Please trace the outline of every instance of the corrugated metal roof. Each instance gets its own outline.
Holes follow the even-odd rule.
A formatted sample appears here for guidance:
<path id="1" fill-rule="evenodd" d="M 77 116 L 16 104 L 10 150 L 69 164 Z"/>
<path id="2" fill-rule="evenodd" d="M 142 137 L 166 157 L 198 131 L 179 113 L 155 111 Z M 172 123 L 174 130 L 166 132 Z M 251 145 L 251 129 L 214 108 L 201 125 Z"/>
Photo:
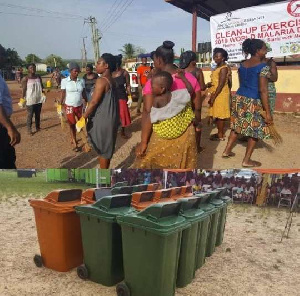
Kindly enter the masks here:
<path id="1" fill-rule="evenodd" d="M 275 1 L 273 0 L 164 0 L 169 3 L 190 13 L 194 12 L 193 11 L 193 7 L 196 6 L 197 13 L 198 17 L 208 20 L 212 16 L 219 14 L 228 12 L 243 8 L 254 6 L 271 3 L 282 2 L 282 0 Z"/>

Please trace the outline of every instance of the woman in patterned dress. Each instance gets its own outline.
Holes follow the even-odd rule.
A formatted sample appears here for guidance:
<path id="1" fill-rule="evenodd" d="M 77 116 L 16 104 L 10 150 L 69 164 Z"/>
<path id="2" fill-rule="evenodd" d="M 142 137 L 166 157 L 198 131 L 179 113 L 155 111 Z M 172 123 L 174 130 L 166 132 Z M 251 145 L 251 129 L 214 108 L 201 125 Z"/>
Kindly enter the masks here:
<path id="1" fill-rule="evenodd" d="M 226 148 L 225 149 L 222 156 L 226 158 L 234 156 L 232 149 L 235 142 L 239 134 L 245 137 L 248 137 L 248 142 L 246 152 L 242 164 L 243 167 L 256 167 L 261 165 L 261 163 L 256 161 L 250 160 L 255 147 L 259 139 L 266 139 L 270 138 L 270 134 L 268 126 L 273 120 L 268 99 L 268 80 L 264 75 L 260 74 L 266 65 L 263 61 L 267 52 L 266 44 L 261 39 L 246 39 L 242 45 L 243 51 L 246 55 L 251 54 L 251 58 L 240 64 L 239 73 L 240 86 L 236 94 L 232 99 L 231 106 L 231 131 Z M 261 115 L 262 110 L 266 112 L 265 120 Z"/>

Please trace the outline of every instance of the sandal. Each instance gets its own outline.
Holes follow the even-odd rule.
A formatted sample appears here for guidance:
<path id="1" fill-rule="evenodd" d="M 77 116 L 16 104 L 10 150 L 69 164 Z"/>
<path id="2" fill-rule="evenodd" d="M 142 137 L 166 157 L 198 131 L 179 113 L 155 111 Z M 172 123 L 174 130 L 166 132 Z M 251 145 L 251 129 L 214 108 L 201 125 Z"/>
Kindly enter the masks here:
<path id="1" fill-rule="evenodd" d="M 235 153 L 231 152 L 229 154 L 225 154 L 223 151 L 222 158 L 230 158 L 235 156 Z"/>
<path id="2" fill-rule="evenodd" d="M 74 149 L 73 147 L 73 151 L 78 152 L 80 151 L 80 148 L 79 147 L 75 147 Z"/>
<path id="3" fill-rule="evenodd" d="M 219 138 L 218 134 L 217 133 L 212 135 L 211 134 L 210 139 L 212 141 L 225 141 L 225 138 Z"/>
<path id="4" fill-rule="evenodd" d="M 249 164 L 242 163 L 242 167 L 246 168 L 259 167 L 263 164 L 262 163 L 257 161 L 251 161 L 251 159 Z"/>

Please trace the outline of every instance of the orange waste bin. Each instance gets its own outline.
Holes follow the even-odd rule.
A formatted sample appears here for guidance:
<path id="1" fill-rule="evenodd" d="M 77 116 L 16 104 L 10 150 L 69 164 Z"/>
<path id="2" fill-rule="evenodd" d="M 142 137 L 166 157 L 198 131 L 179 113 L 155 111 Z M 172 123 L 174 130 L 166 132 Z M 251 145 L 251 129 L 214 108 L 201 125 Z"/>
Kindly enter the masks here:
<path id="1" fill-rule="evenodd" d="M 83 203 L 81 201 L 82 189 L 75 189 L 73 190 L 57 190 L 52 192 L 45 198 L 41 200 L 29 200 L 30 204 L 33 208 L 35 217 L 37 232 L 41 255 L 34 255 L 34 261 L 37 267 L 42 267 L 43 265 L 46 267 L 57 271 L 64 272 L 68 271 L 82 264 L 83 262 L 83 255 L 81 235 L 80 224 L 80 219 L 73 208 Z"/>
<path id="2" fill-rule="evenodd" d="M 132 200 L 131 205 L 139 211 L 140 211 L 157 202 L 154 201 L 154 196 L 155 192 L 153 191 L 144 191 L 142 192 L 137 192 L 132 194 Z"/>
<path id="3" fill-rule="evenodd" d="M 154 191 L 158 190 L 160 185 L 158 184 L 160 183 L 151 183 L 153 184 L 148 184 L 147 191 Z"/>
<path id="4" fill-rule="evenodd" d="M 193 193 L 192 186 L 182 186 L 182 192 L 181 192 L 183 197 L 188 197 L 193 196 Z"/>
<path id="5" fill-rule="evenodd" d="M 162 202 L 169 202 L 174 201 L 171 198 L 171 193 L 172 189 L 170 188 L 168 189 L 163 189 L 155 191 L 155 194 L 154 201 L 159 203 Z"/>
<path id="6" fill-rule="evenodd" d="M 98 189 L 96 188 L 90 188 L 88 189 L 83 192 L 82 191 L 81 201 L 86 203 L 88 204 L 92 204 L 96 201 L 95 192 Z"/>
<path id="7" fill-rule="evenodd" d="M 182 191 L 182 187 L 174 187 L 172 188 L 171 189 L 171 197 L 173 200 L 177 200 L 178 199 L 183 198 Z"/>

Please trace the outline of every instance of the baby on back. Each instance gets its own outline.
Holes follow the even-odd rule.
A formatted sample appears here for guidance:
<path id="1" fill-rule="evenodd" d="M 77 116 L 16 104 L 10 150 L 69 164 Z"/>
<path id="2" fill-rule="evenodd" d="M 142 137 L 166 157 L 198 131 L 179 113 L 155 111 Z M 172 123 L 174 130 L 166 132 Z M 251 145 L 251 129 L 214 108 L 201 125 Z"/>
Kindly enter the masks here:
<path id="1" fill-rule="evenodd" d="M 169 72 L 161 71 L 152 76 L 151 83 L 153 100 L 150 117 L 154 132 L 163 138 L 175 138 L 184 132 L 191 122 L 194 116 L 191 106 L 191 96 L 188 90 L 192 93 L 193 90 L 191 85 L 185 77 L 183 72 L 177 74 L 177 77 L 180 77 L 186 85 L 187 88 L 171 91 L 173 83 L 172 75 Z"/>

